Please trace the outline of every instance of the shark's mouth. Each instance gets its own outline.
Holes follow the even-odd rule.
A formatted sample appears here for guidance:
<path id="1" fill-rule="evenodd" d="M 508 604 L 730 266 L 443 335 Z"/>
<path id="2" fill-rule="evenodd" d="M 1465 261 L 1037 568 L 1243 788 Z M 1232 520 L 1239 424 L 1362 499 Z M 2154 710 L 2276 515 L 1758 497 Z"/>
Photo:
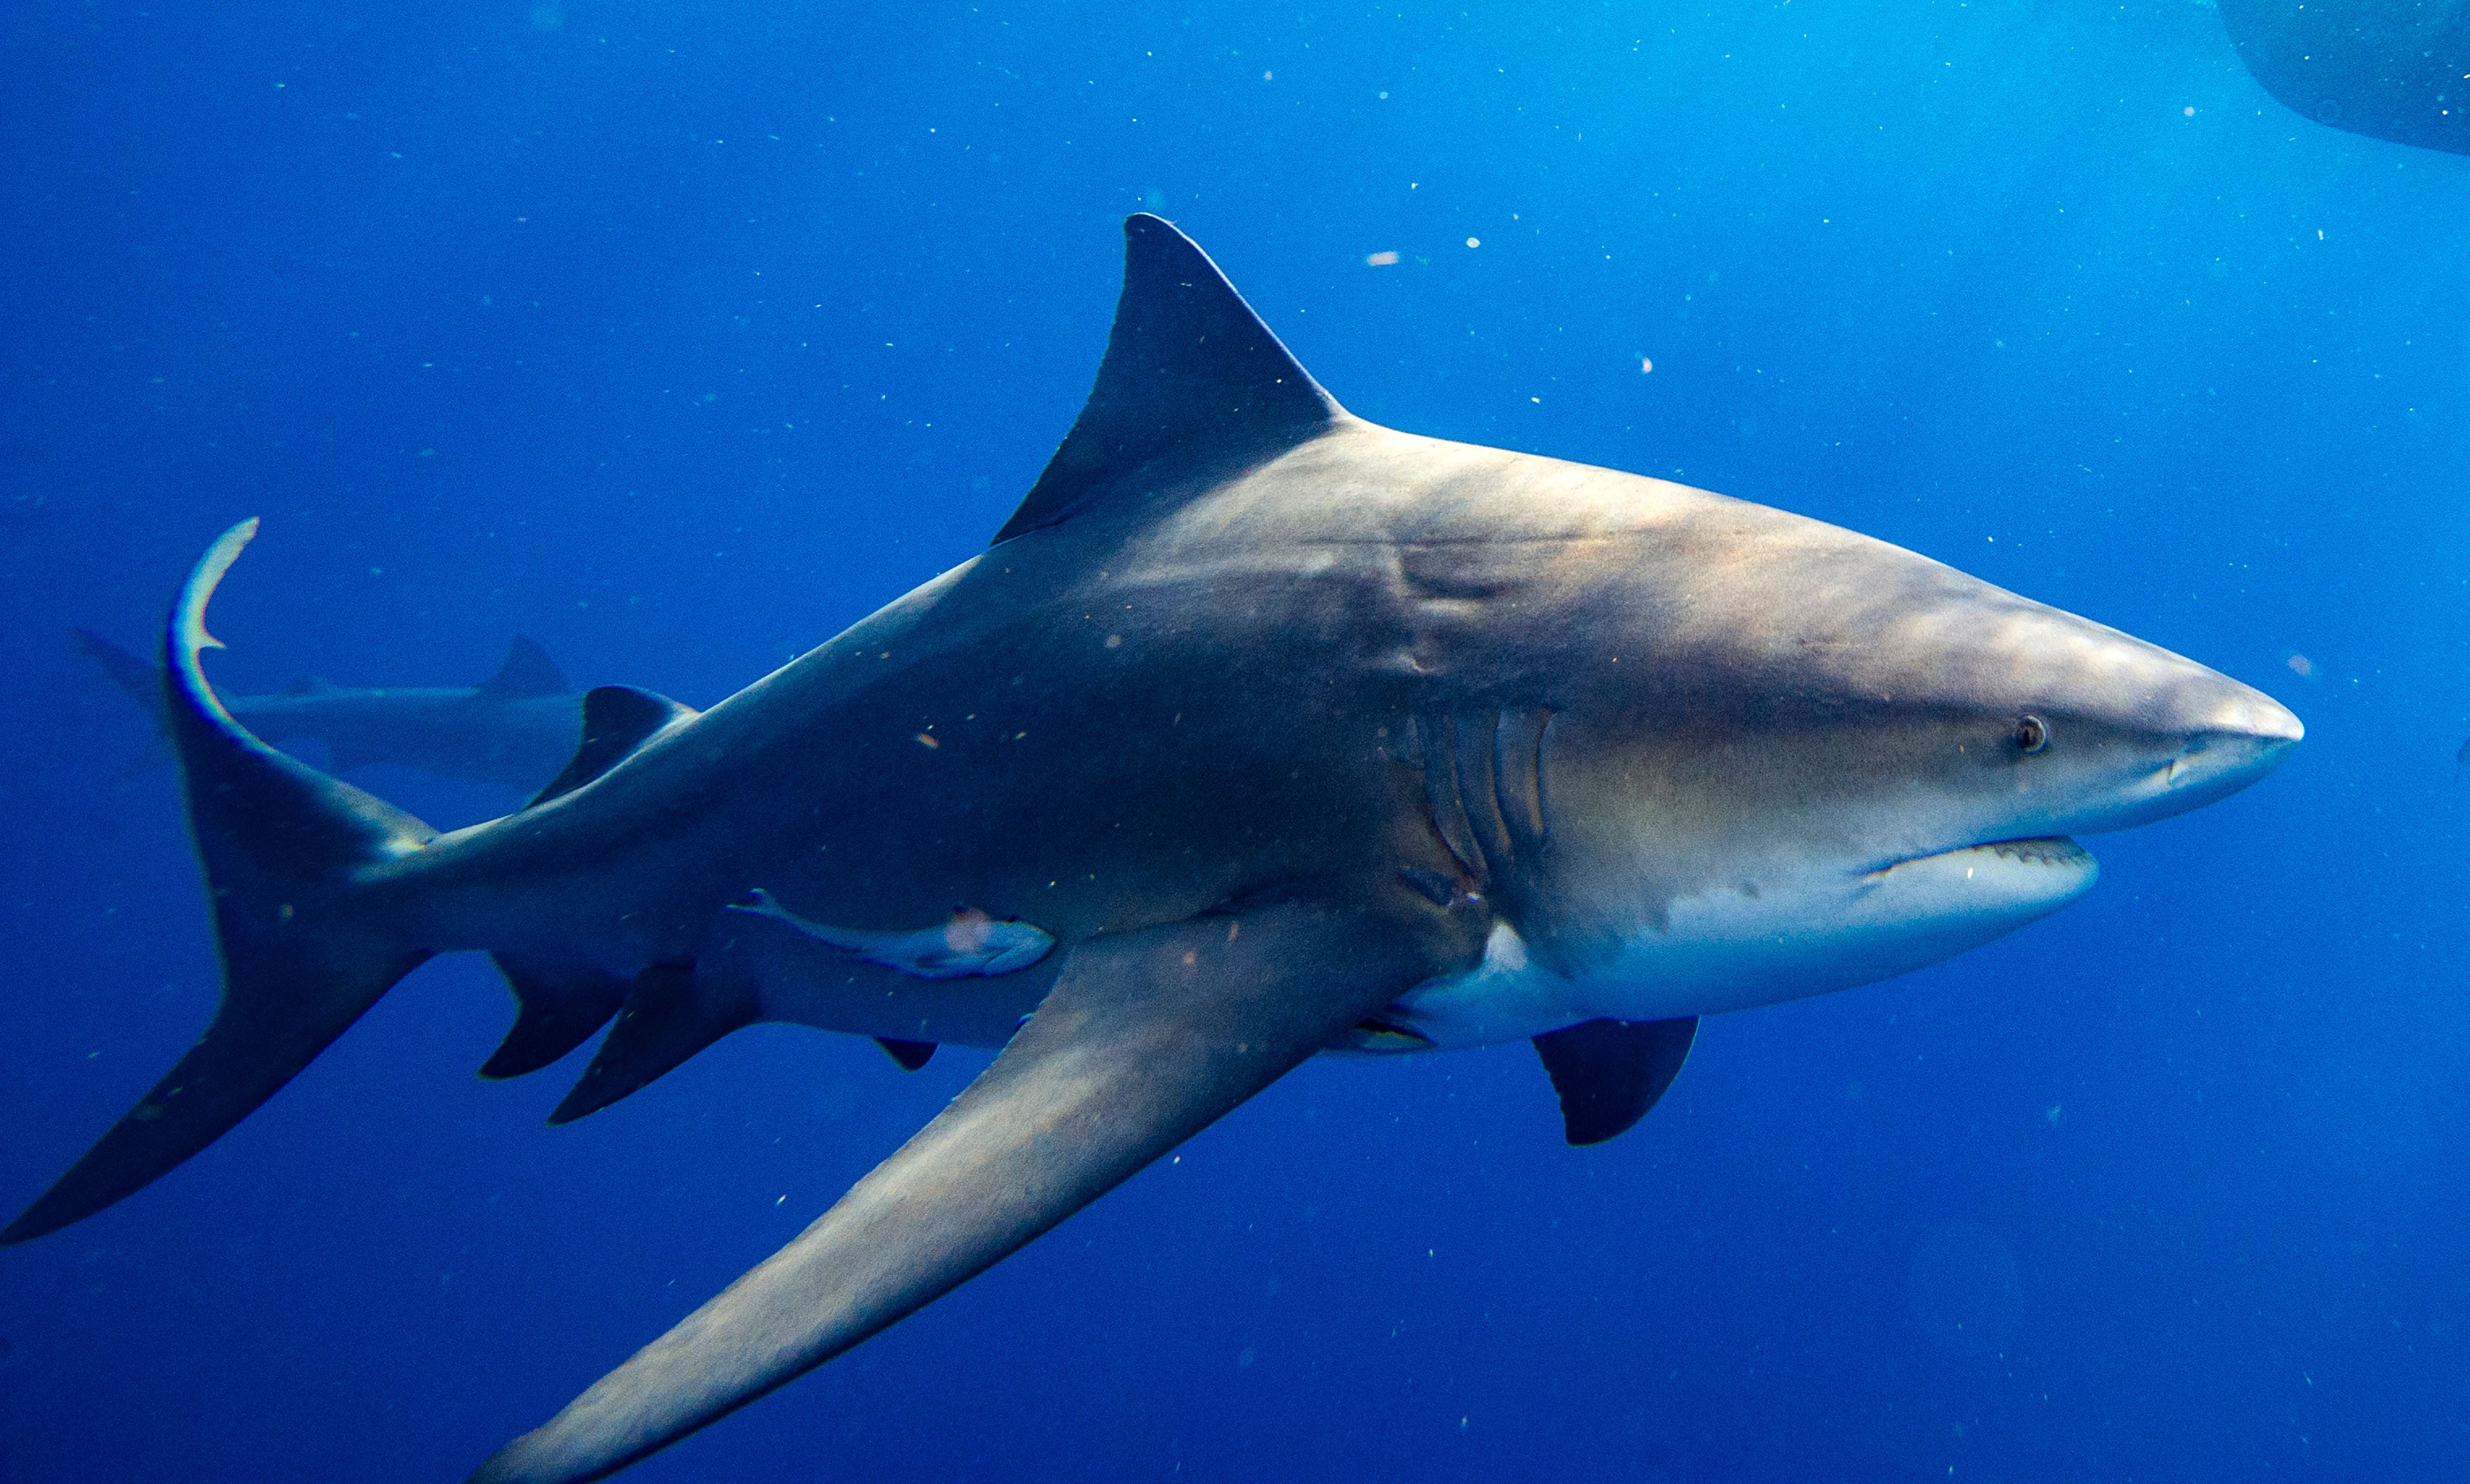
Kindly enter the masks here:
<path id="1" fill-rule="evenodd" d="M 1925 862 L 1949 861 L 1969 855 L 1982 855 L 2009 860 L 2021 864 L 2059 867 L 2078 867 L 2091 863 L 2090 853 L 2070 837 L 2055 836 L 1993 841 L 1894 859 L 1864 872 L 1869 879 L 1882 877 L 1898 869 Z"/>

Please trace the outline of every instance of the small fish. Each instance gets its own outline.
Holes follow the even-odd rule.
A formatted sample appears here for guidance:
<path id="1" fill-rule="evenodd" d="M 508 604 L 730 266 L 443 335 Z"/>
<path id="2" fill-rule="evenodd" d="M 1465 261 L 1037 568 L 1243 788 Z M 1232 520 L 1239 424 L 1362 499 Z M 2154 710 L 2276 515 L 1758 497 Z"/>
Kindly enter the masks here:
<path id="1" fill-rule="evenodd" d="M 920 978 L 939 979 L 998 976 L 1034 965 L 1054 946 L 1053 937 L 1032 924 L 995 919 L 980 910 L 963 909 L 941 926 L 907 932 L 867 931 L 835 927 L 808 919 L 783 909 L 769 892 L 757 888 L 752 904 L 731 904 L 731 910 L 771 918 L 845 953 Z"/>

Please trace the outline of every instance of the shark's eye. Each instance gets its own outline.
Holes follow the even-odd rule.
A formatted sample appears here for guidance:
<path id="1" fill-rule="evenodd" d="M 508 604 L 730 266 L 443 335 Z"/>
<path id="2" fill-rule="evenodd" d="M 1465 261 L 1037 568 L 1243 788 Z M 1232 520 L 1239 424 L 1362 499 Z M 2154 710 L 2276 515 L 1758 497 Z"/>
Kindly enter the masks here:
<path id="1" fill-rule="evenodd" d="M 2046 723 L 2037 716 L 2028 713 L 2019 717 L 2011 734 L 2012 740 L 2019 752 L 2028 754 L 2040 753 L 2048 746 L 2050 735 Z"/>

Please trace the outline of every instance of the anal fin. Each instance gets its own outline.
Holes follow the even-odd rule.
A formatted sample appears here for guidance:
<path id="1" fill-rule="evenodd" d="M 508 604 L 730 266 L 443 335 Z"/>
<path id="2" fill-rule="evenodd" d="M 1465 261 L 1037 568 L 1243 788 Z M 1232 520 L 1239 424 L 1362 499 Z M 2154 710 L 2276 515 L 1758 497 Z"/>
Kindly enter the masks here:
<path id="1" fill-rule="evenodd" d="M 554 1063 L 577 1048 L 618 1011 L 627 996 L 627 982 L 594 967 L 540 962 L 513 953 L 500 952 L 490 955 L 518 1000 L 517 1022 L 479 1071 L 483 1078 L 501 1079 L 524 1075 Z"/>
<path id="2" fill-rule="evenodd" d="M 1605 1142 L 1633 1126 L 1653 1107 L 1678 1075 L 1694 1039 L 1698 1021 L 1692 1017 L 1645 1022 L 1596 1019 L 1533 1037 L 1533 1042 L 1559 1097 L 1569 1145 L 1580 1147 Z"/>
<path id="3" fill-rule="evenodd" d="M 656 963 L 635 977 L 606 1038 L 579 1080 L 548 1117 L 552 1125 L 569 1123 L 615 1102 L 657 1079 L 729 1032 L 752 1023 L 759 1013 L 755 1002 L 696 978 L 693 963 Z"/>
<path id="4" fill-rule="evenodd" d="M 1441 946 L 1409 920 L 1290 900 L 1233 916 L 1207 916 L 1075 944 L 1044 1003 L 971 1086 L 796 1240 L 586 1392 L 545 1426 L 508 1446 L 473 1477 L 488 1484 L 571 1484 L 603 1476 L 772 1390 L 914 1311 L 1019 1248 L 1270 1084 L 1417 983 L 1472 956 L 1473 943 Z"/>

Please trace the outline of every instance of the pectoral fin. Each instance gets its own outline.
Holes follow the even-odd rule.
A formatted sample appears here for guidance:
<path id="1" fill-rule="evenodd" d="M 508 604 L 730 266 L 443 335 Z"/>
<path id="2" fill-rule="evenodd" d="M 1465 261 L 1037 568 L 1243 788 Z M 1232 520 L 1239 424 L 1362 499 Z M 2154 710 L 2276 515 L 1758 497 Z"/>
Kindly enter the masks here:
<path id="1" fill-rule="evenodd" d="M 548 1424 L 502 1449 L 473 1477 L 495 1484 L 564 1484 L 601 1477 L 772 1390 L 914 1311 L 1030 1241 L 1270 1083 L 1433 971 L 1433 951 L 1412 927 L 1357 912 L 1291 903 L 1084 940 L 1072 948 L 1046 1001 L 975 1083 L 796 1240 L 594 1386 Z"/>
<path id="2" fill-rule="evenodd" d="M 1532 1038 L 1559 1098 L 1569 1145 L 1581 1147 L 1606 1141 L 1630 1128 L 1649 1111 L 1677 1077 L 1694 1039 L 1698 1022 L 1694 1017 L 1646 1022 L 1596 1019 Z"/>

